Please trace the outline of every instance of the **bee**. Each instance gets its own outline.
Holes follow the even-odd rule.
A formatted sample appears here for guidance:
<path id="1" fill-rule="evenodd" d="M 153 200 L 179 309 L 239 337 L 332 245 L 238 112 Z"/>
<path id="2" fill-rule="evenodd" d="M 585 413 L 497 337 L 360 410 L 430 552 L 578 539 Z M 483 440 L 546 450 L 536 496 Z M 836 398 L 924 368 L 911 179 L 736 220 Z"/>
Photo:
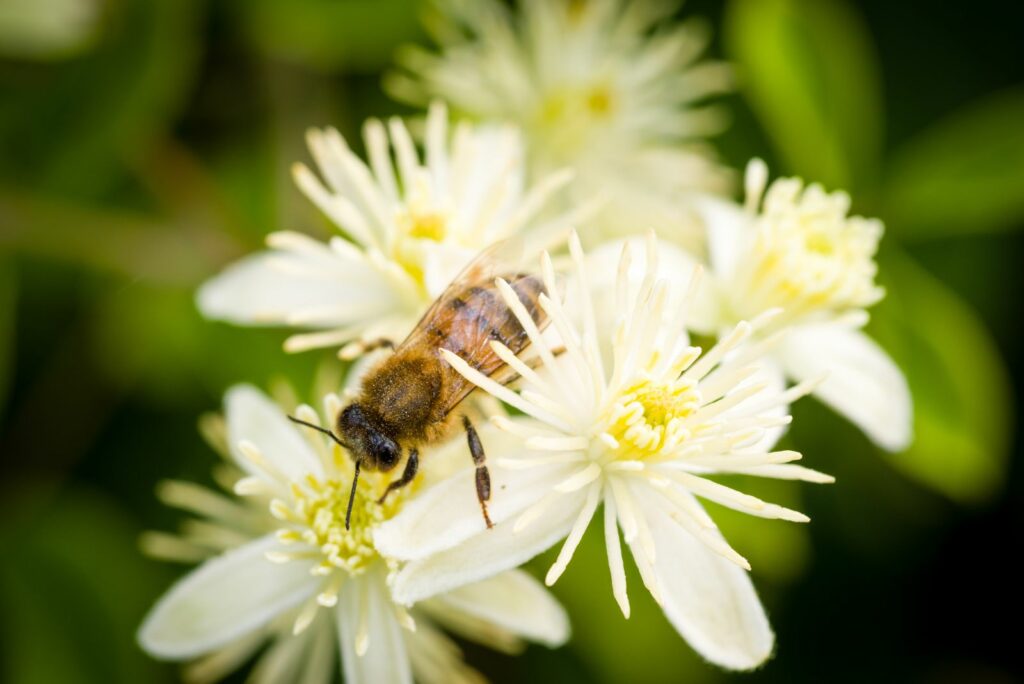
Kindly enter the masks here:
<path id="1" fill-rule="evenodd" d="M 513 247 L 501 242 L 474 259 L 430 307 L 406 339 L 364 377 L 357 397 L 339 413 L 333 432 L 290 416 L 293 421 L 326 433 L 349 452 L 356 466 L 346 514 L 348 528 L 360 470 L 392 471 L 408 453 L 401 476 L 390 482 L 379 503 L 394 491 L 411 483 L 419 470 L 419 448 L 445 439 L 457 422 L 461 422 L 475 469 L 476 492 L 486 526 L 493 527 L 486 507 L 492 493 L 484 448 L 470 418 L 456 409 L 476 387 L 456 371 L 441 355 L 442 347 L 459 356 L 480 373 L 506 383 L 516 376 L 490 345 L 492 341 L 500 342 L 517 356 L 531 344 L 529 336 L 498 290 L 495 279 L 500 276 L 509 284 L 539 329 L 548 321 L 538 301 L 544 291 L 541 278 L 514 270 L 502 270 L 502 259 Z M 363 350 L 392 345 L 388 340 L 378 340 Z"/>

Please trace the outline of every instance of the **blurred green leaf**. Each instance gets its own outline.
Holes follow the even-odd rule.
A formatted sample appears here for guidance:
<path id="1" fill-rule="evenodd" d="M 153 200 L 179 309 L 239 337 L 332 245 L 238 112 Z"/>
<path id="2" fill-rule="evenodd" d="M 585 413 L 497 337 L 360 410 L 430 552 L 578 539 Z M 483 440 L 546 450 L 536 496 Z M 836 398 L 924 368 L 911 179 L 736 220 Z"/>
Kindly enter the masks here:
<path id="1" fill-rule="evenodd" d="M 79 491 L 64 495 L 47 511 L 21 518 L 15 526 L 0 530 L 5 549 L 17 548 L 19 553 L 7 555 L 0 579 L 0 598 L 6 610 L 0 611 L 0 626 L 3 630 L 3 681 L 36 684 L 55 682 L 156 682 L 161 668 L 139 650 L 133 637 L 144 613 L 166 583 L 166 572 L 145 561 L 136 549 L 137 531 L 125 514 L 99 495 Z"/>
<path id="2" fill-rule="evenodd" d="M 303 393 L 309 386 L 318 362 L 326 356 L 334 356 L 330 349 L 321 353 L 285 354 L 281 348 L 285 334 L 279 330 L 236 327 L 205 321 L 195 309 L 193 291 L 149 286 L 137 281 L 112 292 L 102 304 L 94 318 L 93 341 L 96 360 L 107 376 L 119 385 L 136 388 L 149 397 L 172 403 L 188 397 L 218 396 L 226 386 L 243 381 L 265 384 L 270 378 L 285 377 Z"/>
<path id="3" fill-rule="evenodd" d="M 908 451 L 888 456 L 890 462 L 908 475 L 960 502 L 976 502 L 992 495 L 1004 479 L 1007 462 L 1013 401 L 1008 382 L 1009 373 L 989 332 L 968 305 L 942 283 L 906 257 L 891 251 L 880 270 L 889 295 L 874 311 L 870 332 L 888 350 L 907 377 L 914 400 L 914 442 Z"/>
<path id="4" fill-rule="evenodd" d="M 10 384 L 13 378 L 13 363 L 15 355 L 16 312 L 17 298 L 17 279 L 13 264 L 9 258 L 0 258 L 0 416 L 2 416 L 6 406 L 6 401 Z"/>
<path id="5" fill-rule="evenodd" d="M 984 232 L 1024 226 L 1024 91 L 1018 89 L 979 101 L 954 114 L 908 144 L 897 154 L 890 169 L 885 187 L 885 215 L 890 228 L 901 237 L 918 239 L 953 234 Z"/>
<path id="6" fill-rule="evenodd" d="M 196 0 L 122 0 L 111 2 L 104 38 L 87 56 L 49 67 L 49 72 L 32 79 L 11 79 L 0 114 L 0 167 L 5 175 L 37 191 L 57 191 L 90 198 L 111 190 L 122 173 L 125 162 L 145 149 L 149 141 L 169 127 L 185 97 L 199 56 Z"/>
<path id="7" fill-rule="evenodd" d="M 95 38 L 99 28 L 102 6 L 101 0 L 5 0 L 0 6 L 0 55 L 39 60 L 52 60 L 68 58 L 89 47 Z"/>
<path id="8" fill-rule="evenodd" d="M 293 0 L 289 2 L 274 0 L 246 0 L 235 5 L 238 19 L 250 39 L 268 54 L 278 58 L 324 69 L 375 70 L 387 64 L 398 45 L 415 39 L 421 34 L 415 10 L 417 3 L 413 0 Z"/>
<path id="9" fill-rule="evenodd" d="M 175 284 L 196 284 L 213 271 L 214 256 L 203 252 L 205 242 L 185 230 L 136 213 L 94 208 L 0 187 L 0 248 L 23 252 L 126 277 Z"/>
<path id="10" fill-rule="evenodd" d="M 864 23 L 855 10 L 840 0 L 732 0 L 725 16 L 724 35 L 729 56 L 736 63 L 739 85 L 790 170 L 832 188 L 851 188 L 869 184 L 877 169 L 882 145 L 882 109 L 876 56 Z"/>

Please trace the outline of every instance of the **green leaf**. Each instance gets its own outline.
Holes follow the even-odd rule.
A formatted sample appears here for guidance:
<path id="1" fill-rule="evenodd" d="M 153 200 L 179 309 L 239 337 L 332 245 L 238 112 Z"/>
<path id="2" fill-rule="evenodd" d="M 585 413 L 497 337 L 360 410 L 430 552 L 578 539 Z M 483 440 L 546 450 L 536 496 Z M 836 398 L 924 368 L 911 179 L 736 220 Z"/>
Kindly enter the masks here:
<path id="1" fill-rule="evenodd" d="M 99 494 L 72 490 L 52 502 L 47 500 L 53 493 L 40 488 L 29 488 L 16 510 L 36 509 L 26 516 L 5 508 L 3 512 L 8 523 L 0 532 L 4 548 L 17 548 L 17 553 L 9 553 L 0 572 L 0 627 L 2 631 L 0 680 L 41 684 L 48 682 L 157 682 L 161 667 L 137 648 L 134 635 L 143 615 L 167 583 L 169 572 L 144 560 L 136 548 L 138 531 L 126 513 Z M 11 526 L 10 518 L 20 518 Z"/>
<path id="2" fill-rule="evenodd" d="M 5 0 L 0 6 L 0 56 L 45 61 L 65 59 L 75 56 L 92 44 L 99 30 L 102 17 L 102 2 L 98 0 Z"/>
<path id="3" fill-rule="evenodd" d="M 17 300 L 17 278 L 11 258 L 0 259 L 0 417 L 3 414 L 13 373 L 13 364 L 15 353 L 16 310 Z"/>
<path id="4" fill-rule="evenodd" d="M 882 143 L 881 99 L 876 57 L 861 16 L 841 0 L 733 0 L 728 7 L 724 29 L 727 52 L 736 65 L 739 86 L 790 171 L 833 188 L 852 188 L 871 184 L 878 167 Z"/>
<path id="5" fill-rule="evenodd" d="M 907 257 L 890 252 L 880 268 L 889 295 L 874 311 L 870 331 L 906 373 L 914 400 L 914 442 L 907 452 L 888 455 L 890 462 L 908 475 L 959 502 L 978 502 L 992 495 L 1004 480 L 1008 457 L 1012 403 L 1007 370 L 986 327 L 965 302 Z"/>
<path id="6" fill-rule="evenodd" d="M 123 176 L 126 161 L 136 158 L 154 139 L 168 130 L 186 95 L 199 59 L 196 0 L 122 0 L 110 3 L 102 38 L 92 51 L 78 59 L 51 66 L 42 78 L 0 78 L 5 91 L 4 107 L 0 109 L 0 145 L 5 150 L 0 162 L 0 173 L 36 191 L 52 191 L 80 197 L 97 197 L 112 190 Z"/>
<path id="7" fill-rule="evenodd" d="M 952 115 L 906 145 L 894 158 L 885 187 L 885 214 L 888 226 L 901 237 L 917 239 L 948 235 L 977 233 L 1024 227 L 1024 90 L 1018 89 L 985 98 Z"/>
<path id="8" fill-rule="evenodd" d="M 373 71 L 387 64 L 398 45 L 415 39 L 421 34 L 413 0 L 295 0 L 285 3 L 274 0 L 246 0 L 233 4 L 239 21 L 251 40 L 262 50 L 276 58 L 324 69 L 346 68 L 350 70 Z"/>
<path id="9" fill-rule="evenodd" d="M 0 248 L 93 269 L 103 273 L 147 282 L 195 285 L 214 271 L 218 256 L 202 241 L 183 227 L 133 212 L 92 207 L 81 203 L 58 200 L 52 197 L 0 187 Z"/>

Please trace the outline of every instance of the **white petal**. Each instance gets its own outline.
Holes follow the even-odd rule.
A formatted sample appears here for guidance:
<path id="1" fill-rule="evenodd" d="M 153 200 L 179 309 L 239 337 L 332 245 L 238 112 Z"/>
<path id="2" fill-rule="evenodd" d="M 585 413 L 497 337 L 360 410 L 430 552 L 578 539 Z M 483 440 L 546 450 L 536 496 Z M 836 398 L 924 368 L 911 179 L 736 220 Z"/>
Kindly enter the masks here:
<path id="1" fill-rule="evenodd" d="M 270 474 L 254 464 L 251 458 L 243 453 L 239 446 L 243 442 L 254 444 L 271 468 L 281 473 L 291 480 L 298 480 L 311 473 L 322 479 L 323 473 L 321 460 L 298 431 L 299 427 L 289 421 L 284 412 L 263 393 L 250 385 L 240 385 L 230 388 L 225 397 L 225 410 L 229 444 L 235 459 L 247 472 L 266 477 Z"/>
<path id="2" fill-rule="evenodd" d="M 398 603 L 410 604 L 492 576 L 498 573 L 518 566 L 548 548 L 568 533 L 584 503 L 586 490 L 558 497 L 548 508 L 544 515 L 519 532 L 513 532 L 515 520 L 509 519 L 497 524 L 491 529 L 484 529 L 455 547 L 406 564 L 394 578 L 391 592 Z"/>
<path id="3" fill-rule="evenodd" d="M 697 204 L 698 210 L 705 224 L 710 264 L 717 278 L 721 281 L 727 282 L 732 279 L 740 259 L 747 248 L 753 232 L 750 215 L 737 205 L 718 199 L 707 197 L 700 200 Z"/>
<path id="4" fill-rule="evenodd" d="M 344 677 L 346 684 L 412 684 L 411 665 L 387 589 L 383 572 L 380 568 L 374 568 L 365 573 L 344 583 L 339 594 L 339 602 L 335 612 L 338 628 Z M 365 620 L 365 628 L 368 641 L 366 651 L 360 656 L 356 651 L 356 643 L 361 627 L 361 620 Z"/>
<path id="5" fill-rule="evenodd" d="M 436 552 L 451 548 L 486 530 L 476 493 L 474 468 L 469 466 L 421 493 L 404 505 L 398 515 L 377 527 L 374 534 L 375 546 L 382 555 L 404 560 L 422 559 Z M 515 516 L 541 498 L 553 487 L 572 473 L 573 466 L 562 464 L 538 466 L 517 470 L 503 468 L 494 462 L 503 455 L 499 449 L 487 449 L 492 492 L 488 507 L 489 515 L 496 525 Z M 495 441 L 482 438 L 485 448 L 495 445 Z M 513 437 L 505 441 L 522 443 Z"/>
<path id="6" fill-rule="evenodd" d="M 599 330 L 612 330 L 615 322 L 613 318 L 617 313 L 613 304 L 620 257 L 624 245 L 628 244 L 631 252 L 629 278 L 635 287 L 639 286 L 647 271 L 646 257 L 647 250 L 645 237 L 634 237 L 627 239 L 608 242 L 588 252 L 587 257 L 587 269 L 594 301 L 600 304 L 596 308 Z M 687 291 L 694 270 L 699 264 L 698 259 L 678 246 L 659 239 L 657 253 L 658 277 L 669 280 L 671 290 L 681 294 Z M 706 333 L 716 331 L 719 325 L 718 298 L 714 277 L 706 273 L 702 277 L 694 299 L 690 306 L 686 322 L 689 329 Z M 568 302 L 566 307 L 570 309 L 574 302 Z M 601 306 L 600 302 L 607 302 L 609 306 Z"/>
<path id="7" fill-rule="evenodd" d="M 671 505 L 654 488 L 637 486 L 634 491 L 634 498 L 648 525 L 657 551 L 657 562 L 652 567 L 661 587 L 663 607 L 667 618 L 692 647 L 708 660 L 725 668 L 742 670 L 754 668 L 769 657 L 775 640 L 763 608 L 755 592 L 747 572 L 709 549 L 670 517 Z M 637 547 L 633 554 L 641 553 Z"/>
<path id="8" fill-rule="evenodd" d="M 310 260 L 301 255 L 279 252 L 261 252 L 238 261 L 201 286 L 197 294 L 197 307 L 208 318 L 246 325 L 277 325 L 287 323 L 295 316 L 307 312 L 320 312 L 314 323 L 326 327 L 344 325 L 358 320 L 371 319 L 394 310 L 401 305 L 394 290 L 380 272 L 364 263 L 339 258 L 326 262 Z M 287 269 L 280 268 L 282 262 L 289 264 Z M 324 246 L 326 254 L 332 253 Z"/>
<path id="9" fill-rule="evenodd" d="M 312 561 L 294 561 L 283 564 L 272 563 L 265 558 L 266 551 L 279 547 L 274 535 L 269 535 L 206 562 L 173 586 L 153 608 L 139 630 L 138 639 L 143 648 L 154 656 L 170 659 L 185 659 L 211 651 L 265 625 L 276 616 L 306 600 L 316 592 L 317 584 L 309 575 Z"/>
<path id="10" fill-rule="evenodd" d="M 737 389 L 753 385 L 762 385 L 764 389 L 751 398 L 720 414 L 718 418 L 725 421 L 729 418 L 750 415 L 751 408 L 763 406 L 765 402 L 785 391 L 786 387 L 785 375 L 780 365 L 770 357 L 763 357 L 748 365 L 756 365 L 756 371 L 738 385 Z M 765 428 L 763 434 L 756 442 L 742 446 L 744 451 L 754 452 L 771 450 L 779 441 L 788 428 L 787 424 Z M 782 419 L 790 414 L 788 403 L 772 403 L 768 406 L 756 411 L 756 417 Z"/>
<path id="11" fill-rule="evenodd" d="M 543 586 L 540 582 L 521 570 L 512 570 L 483 581 L 468 585 L 436 597 L 429 602 L 437 605 L 439 615 L 449 612 L 460 612 L 494 625 L 529 640 L 539 642 L 551 647 L 560 646 L 568 640 L 570 633 L 569 621 L 565 610 Z M 466 634 L 468 638 L 473 639 L 473 634 Z"/>
<path id="12" fill-rule="evenodd" d="M 285 632 L 277 637 L 260 657 L 252 672 L 249 680 L 251 684 L 273 684 L 284 681 L 297 681 L 299 673 L 303 671 L 306 652 L 316 631 L 321 630 L 309 629 L 298 635 L 292 635 Z"/>
<path id="13" fill-rule="evenodd" d="M 312 642 L 306 654 L 302 678 L 298 684 L 328 684 L 333 681 L 335 657 L 334 632 L 328 627 L 329 623 L 326 618 L 318 616 L 317 620 L 311 627 L 309 631 Z"/>
<path id="14" fill-rule="evenodd" d="M 827 371 L 827 376 L 813 393 L 859 427 L 878 445 L 890 451 L 899 451 L 906 448 L 912 440 L 912 399 L 905 377 L 888 355 L 872 340 L 862 332 L 839 325 L 817 324 L 798 327 L 787 335 L 779 349 L 779 355 L 788 374 L 797 380 L 805 380 Z"/>

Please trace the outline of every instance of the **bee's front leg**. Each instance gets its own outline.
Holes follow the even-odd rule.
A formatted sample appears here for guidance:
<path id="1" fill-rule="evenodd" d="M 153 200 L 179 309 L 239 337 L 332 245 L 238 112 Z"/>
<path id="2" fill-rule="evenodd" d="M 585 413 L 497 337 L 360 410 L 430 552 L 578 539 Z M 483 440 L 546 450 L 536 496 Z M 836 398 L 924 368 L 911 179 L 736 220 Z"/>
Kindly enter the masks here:
<path id="1" fill-rule="evenodd" d="M 466 431 L 468 444 L 476 469 L 476 489 L 483 516 L 488 529 L 492 528 L 493 524 L 489 517 L 486 502 L 490 499 L 491 487 L 489 472 L 486 465 L 486 455 L 478 435 L 468 416 L 462 415 L 463 425 Z"/>
<path id="2" fill-rule="evenodd" d="M 382 505 L 390 493 L 407 485 L 412 482 L 418 471 L 418 450 L 414 448 L 410 450 L 406 465 L 400 478 L 390 483 L 384 493 L 376 502 Z"/>

